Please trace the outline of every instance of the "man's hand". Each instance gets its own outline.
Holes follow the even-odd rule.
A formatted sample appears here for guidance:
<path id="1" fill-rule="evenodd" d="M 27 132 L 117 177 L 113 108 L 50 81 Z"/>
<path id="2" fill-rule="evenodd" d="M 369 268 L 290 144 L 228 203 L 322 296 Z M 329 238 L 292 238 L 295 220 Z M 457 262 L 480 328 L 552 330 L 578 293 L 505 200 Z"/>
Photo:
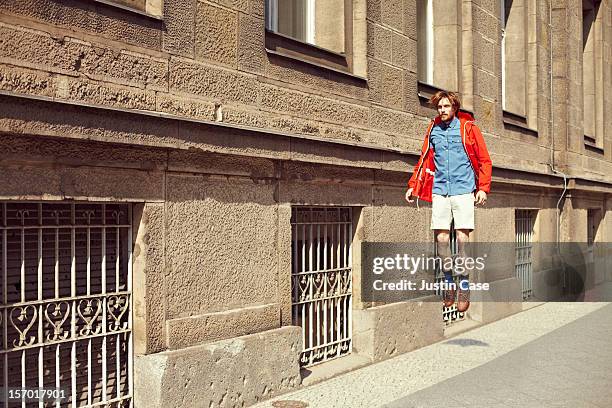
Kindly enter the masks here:
<path id="1" fill-rule="evenodd" d="M 409 203 L 415 202 L 414 201 L 414 199 L 412 197 L 413 188 L 409 188 L 406 193 L 405 198 L 405 200 Z"/>
<path id="2" fill-rule="evenodd" d="M 476 195 L 475 198 L 475 204 L 480 205 L 485 205 L 487 200 L 487 195 L 484 191 L 480 190 L 479 190 Z"/>

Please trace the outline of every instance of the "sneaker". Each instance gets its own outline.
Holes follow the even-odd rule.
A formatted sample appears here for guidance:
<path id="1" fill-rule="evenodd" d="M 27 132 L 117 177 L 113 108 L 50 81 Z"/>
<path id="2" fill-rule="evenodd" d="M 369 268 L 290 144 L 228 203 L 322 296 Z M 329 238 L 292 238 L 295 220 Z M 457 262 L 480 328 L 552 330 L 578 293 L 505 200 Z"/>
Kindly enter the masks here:
<path id="1" fill-rule="evenodd" d="M 464 312 L 469 308 L 470 302 L 470 289 L 464 290 L 460 288 L 459 287 L 458 294 L 458 299 L 457 308 L 458 312 Z"/>

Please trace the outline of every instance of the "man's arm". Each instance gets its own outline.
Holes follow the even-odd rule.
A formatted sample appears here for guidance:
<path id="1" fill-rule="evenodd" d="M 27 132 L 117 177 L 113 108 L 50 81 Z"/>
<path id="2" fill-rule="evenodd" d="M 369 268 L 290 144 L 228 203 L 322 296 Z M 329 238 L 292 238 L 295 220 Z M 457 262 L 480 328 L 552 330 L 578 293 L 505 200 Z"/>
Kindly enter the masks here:
<path id="1" fill-rule="evenodd" d="M 428 147 L 429 143 L 429 129 L 424 139 L 419 160 L 417 162 L 413 170 L 413 172 L 411 178 L 409 179 L 408 186 L 409 189 L 413 189 L 415 187 L 416 183 L 417 174 L 418 170 L 421 166 L 424 160 L 425 153 Z"/>
<path id="2" fill-rule="evenodd" d="M 488 194 L 490 190 L 492 171 L 492 164 L 484 139 L 480 130 L 477 125 L 473 124 L 471 128 L 474 136 L 475 143 L 475 151 L 479 165 L 478 174 L 478 190 Z"/>

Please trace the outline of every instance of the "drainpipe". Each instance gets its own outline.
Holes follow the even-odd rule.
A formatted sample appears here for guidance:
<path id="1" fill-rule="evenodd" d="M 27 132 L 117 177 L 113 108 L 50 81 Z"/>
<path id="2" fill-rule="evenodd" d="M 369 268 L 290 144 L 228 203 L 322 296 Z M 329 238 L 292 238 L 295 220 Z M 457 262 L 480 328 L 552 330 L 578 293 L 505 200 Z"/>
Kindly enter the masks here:
<path id="1" fill-rule="evenodd" d="M 552 22 L 552 4 L 553 0 L 549 0 L 549 23 L 548 23 L 550 34 L 550 45 L 549 49 L 550 55 L 549 78 L 550 86 L 550 107 L 551 111 L 550 118 L 550 129 L 551 141 L 549 166 L 554 174 L 559 174 L 563 177 L 564 183 L 564 187 L 562 193 L 557 202 L 556 209 L 556 242 L 557 252 L 561 260 L 563 260 L 560 248 L 560 229 L 561 225 L 560 212 L 561 212 L 560 205 L 567 191 L 567 175 L 563 173 L 555 168 L 554 153 L 554 118 L 553 95 L 553 46 L 554 40 Z M 562 276 L 563 286 L 564 291 L 566 287 L 566 272 L 565 263 L 562 261 L 563 274 Z M 566 141 L 568 137 L 568 129 L 566 125 Z"/>

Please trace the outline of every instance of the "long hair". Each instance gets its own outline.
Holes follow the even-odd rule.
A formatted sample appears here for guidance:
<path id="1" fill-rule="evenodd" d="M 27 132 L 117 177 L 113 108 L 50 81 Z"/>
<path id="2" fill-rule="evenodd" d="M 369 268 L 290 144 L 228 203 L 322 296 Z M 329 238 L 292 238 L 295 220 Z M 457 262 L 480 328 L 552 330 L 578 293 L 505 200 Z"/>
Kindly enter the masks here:
<path id="1" fill-rule="evenodd" d="M 458 112 L 461 106 L 461 102 L 458 94 L 454 92 L 444 91 L 440 90 L 435 93 L 429 100 L 429 106 L 434 109 L 438 108 L 439 101 L 444 98 L 448 99 L 456 112 Z"/>

